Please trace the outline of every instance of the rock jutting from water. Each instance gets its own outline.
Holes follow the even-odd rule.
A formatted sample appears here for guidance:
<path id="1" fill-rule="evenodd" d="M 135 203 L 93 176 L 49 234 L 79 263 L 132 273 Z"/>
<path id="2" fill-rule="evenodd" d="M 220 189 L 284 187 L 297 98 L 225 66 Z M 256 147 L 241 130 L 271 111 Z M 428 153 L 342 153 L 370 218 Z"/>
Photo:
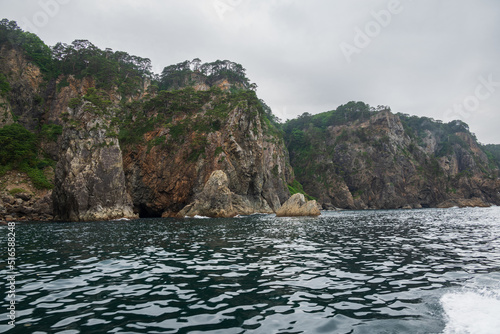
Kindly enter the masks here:
<path id="1" fill-rule="evenodd" d="M 237 215 L 246 215 L 258 212 L 264 212 L 271 213 L 272 209 L 269 207 L 266 208 L 258 207 L 248 199 L 243 196 L 236 194 L 229 189 L 229 180 L 225 172 L 221 170 L 217 170 L 212 172 L 202 191 L 195 196 L 195 200 L 180 211 L 178 217 L 208 216 L 206 217 L 220 218 L 233 217 Z"/>
<path id="2" fill-rule="evenodd" d="M 276 212 L 276 216 L 281 217 L 306 216 L 316 216 L 320 215 L 320 211 L 315 200 L 306 201 L 303 194 L 298 193 L 291 196 Z"/>
<path id="3" fill-rule="evenodd" d="M 124 217 L 131 218 L 137 217 L 133 212 L 131 199 L 126 189 L 122 160 L 122 153 L 117 139 L 107 135 L 110 121 L 104 117 L 96 118 L 87 102 L 79 107 L 69 110 L 77 121 L 73 127 L 66 127 L 62 135 L 61 146 L 58 163 L 55 172 L 55 186 L 52 195 L 54 207 L 55 220 L 83 221 L 116 219 Z"/>

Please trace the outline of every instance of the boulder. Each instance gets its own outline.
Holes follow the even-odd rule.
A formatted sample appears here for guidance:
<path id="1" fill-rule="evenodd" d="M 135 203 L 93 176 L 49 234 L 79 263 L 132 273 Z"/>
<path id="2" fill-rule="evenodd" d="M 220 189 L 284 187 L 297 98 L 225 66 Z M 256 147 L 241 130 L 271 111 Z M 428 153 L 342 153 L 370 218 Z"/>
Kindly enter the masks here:
<path id="1" fill-rule="evenodd" d="M 32 197 L 32 195 L 26 192 L 21 192 L 23 193 L 18 193 L 14 196 L 17 198 L 22 200 L 23 201 L 29 201 Z"/>
<path id="2" fill-rule="evenodd" d="M 194 202 L 188 205 L 181 210 L 178 215 L 182 217 L 188 216 L 192 217 L 197 215 L 217 218 L 224 217 L 234 217 L 237 213 L 233 206 L 233 194 L 228 187 L 229 183 L 226 173 L 220 170 L 216 170 L 211 174 L 202 191 L 197 197 Z"/>
<path id="3" fill-rule="evenodd" d="M 191 203 L 185 206 L 176 216 L 183 217 L 203 216 L 217 218 L 232 217 L 238 215 L 249 215 L 253 213 L 260 212 L 273 213 L 272 209 L 268 206 L 264 199 L 259 202 L 252 198 L 236 194 L 229 189 L 229 179 L 226 173 L 220 169 L 212 172 L 208 180 L 205 184 L 201 192 L 195 195 L 195 200 Z M 163 216 L 171 216 L 169 212 L 165 212 Z"/>
<path id="4" fill-rule="evenodd" d="M 52 215 L 53 211 L 53 205 L 51 195 L 52 197 L 52 191 L 49 191 L 46 195 L 38 199 L 34 202 L 33 207 L 36 213 L 40 215 L 45 216 Z"/>
<path id="5" fill-rule="evenodd" d="M 297 193 L 290 197 L 276 212 L 276 216 L 280 217 L 303 216 L 316 216 L 320 215 L 320 211 L 315 200 L 310 201 L 306 201 L 304 195 Z"/>

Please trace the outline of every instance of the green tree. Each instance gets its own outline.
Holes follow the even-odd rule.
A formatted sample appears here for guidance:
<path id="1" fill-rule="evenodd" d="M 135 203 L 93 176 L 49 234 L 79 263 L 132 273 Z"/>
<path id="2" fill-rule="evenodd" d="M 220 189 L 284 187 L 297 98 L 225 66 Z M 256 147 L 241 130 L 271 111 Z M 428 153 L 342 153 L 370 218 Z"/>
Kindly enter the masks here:
<path id="1" fill-rule="evenodd" d="M 0 164 L 4 166 L 10 165 L 16 168 L 20 166 L 23 163 L 33 161 L 36 157 L 37 146 L 35 134 L 32 133 L 20 125 L 16 123 L 15 124 L 7 125 L 0 129 Z"/>
<path id="2" fill-rule="evenodd" d="M 0 94 L 4 95 L 9 92 L 11 88 L 9 83 L 7 79 L 3 73 L 0 73 Z"/>
<path id="3" fill-rule="evenodd" d="M 10 21 L 6 19 L 2 19 L 0 22 L 0 44 L 9 44 L 13 47 L 22 49 L 28 58 L 36 64 L 46 76 L 54 76 L 54 66 L 51 49 L 36 35 L 29 32 L 25 32 L 19 27 L 15 21 Z"/>

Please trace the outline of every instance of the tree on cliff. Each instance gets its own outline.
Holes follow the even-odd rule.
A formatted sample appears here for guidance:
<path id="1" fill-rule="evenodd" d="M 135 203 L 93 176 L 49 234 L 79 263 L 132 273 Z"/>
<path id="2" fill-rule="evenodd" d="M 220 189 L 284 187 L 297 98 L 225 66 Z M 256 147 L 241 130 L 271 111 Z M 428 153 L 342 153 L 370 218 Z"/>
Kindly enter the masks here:
<path id="1" fill-rule="evenodd" d="M 19 27 L 15 21 L 10 21 L 6 19 L 2 19 L 0 22 L 0 45 L 8 43 L 13 47 L 22 49 L 28 58 L 34 62 L 42 71 L 46 75 L 53 71 L 53 63 L 51 50 L 38 36 L 32 33 L 25 32 Z"/>
<path id="2" fill-rule="evenodd" d="M 37 136 L 19 124 L 16 123 L 0 128 L 0 174 L 10 169 L 14 168 L 27 173 L 31 179 L 35 187 L 40 189 L 47 188 L 52 188 L 52 184 L 47 179 L 42 170 L 45 167 L 51 162 L 38 159 L 39 150 Z"/>
<path id="3" fill-rule="evenodd" d="M 96 81 L 96 88 L 110 89 L 115 86 L 119 88 L 120 92 L 125 95 L 132 94 L 141 87 L 141 83 L 145 78 L 152 79 L 154 74 L 151 71 L 151 63 L 150 59 L 131 55 L 122 51 L 118 51 L 114 52 L 108 48 L 103 51 L 87 40 L 76 40 L 69 44 L 57 43 L 52 50 L 58 72 L 67 75 L 74 75 L 78 77 L 92 76 Z"/>
<path id="4" fill-rule="evenodd" d="M 91 76 L 95 79 L 97 88 L 110 89 L 116 86 L 123 95 L 133 94 L 142 87 L 143 79 L 153 79 L 152 67 L 150 59 L 131 55 L 126 52 L 120 51 L 113 52 L 110 48 L 102 50 L 87 40 L 75 40 L 70 44 L 58 43 L 52 48 L 48 47 L 39 37 L 32 33 L 26 32 L 19 28 L 16 22 L 3 19 L 0 23 L 0 44 L 9 43 L 12 47 L 22 49 L 27 56 L 40 68 L 47 78 L 56 78 L 60 75 L 73 75 L 79 78 Z"/>
<path id="5" fill-rule="evenodd" d="M 167 90 L 178 89 L 190 85 L 193 79 L 192 75 L 194 74 L 205 81 L 210 87 L 218 81 L 224 79 L 228 80 L 231 84 L 239 84 L 246 89 L 250 89 L 253 87 L 246 76 L 246 69 L 240 64 L 226 60 L 219 60 L 209 63 L 202 63 L 199 58 L 196 58 L 191 61 L 186 60 L 186 61 L 165 67 L 160 76 L 160 89 Z"/>

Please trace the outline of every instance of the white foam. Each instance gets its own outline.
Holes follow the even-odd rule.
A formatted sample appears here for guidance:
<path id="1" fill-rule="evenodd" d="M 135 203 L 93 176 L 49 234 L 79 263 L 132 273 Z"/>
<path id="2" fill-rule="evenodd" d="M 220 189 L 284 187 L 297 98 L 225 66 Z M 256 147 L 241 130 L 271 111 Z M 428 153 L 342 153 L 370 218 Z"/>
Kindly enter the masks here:
<path id="1" fill-rule="evenodd" d="M 192 217 L 185 217 L 187 218 L 202 219 L 209 219 L 210 217 L 198 215 L 196 215 Z"/>
<path id="2" fill-rule="evenodd" d="M 441 297 L 441 303 L 447 318 L 447 323 L 443 333 L 446 334 L 496 334 L 500 333 L 500 290 L 484 290 L 478 291 L 468 291 L 448 293 Z"/>

